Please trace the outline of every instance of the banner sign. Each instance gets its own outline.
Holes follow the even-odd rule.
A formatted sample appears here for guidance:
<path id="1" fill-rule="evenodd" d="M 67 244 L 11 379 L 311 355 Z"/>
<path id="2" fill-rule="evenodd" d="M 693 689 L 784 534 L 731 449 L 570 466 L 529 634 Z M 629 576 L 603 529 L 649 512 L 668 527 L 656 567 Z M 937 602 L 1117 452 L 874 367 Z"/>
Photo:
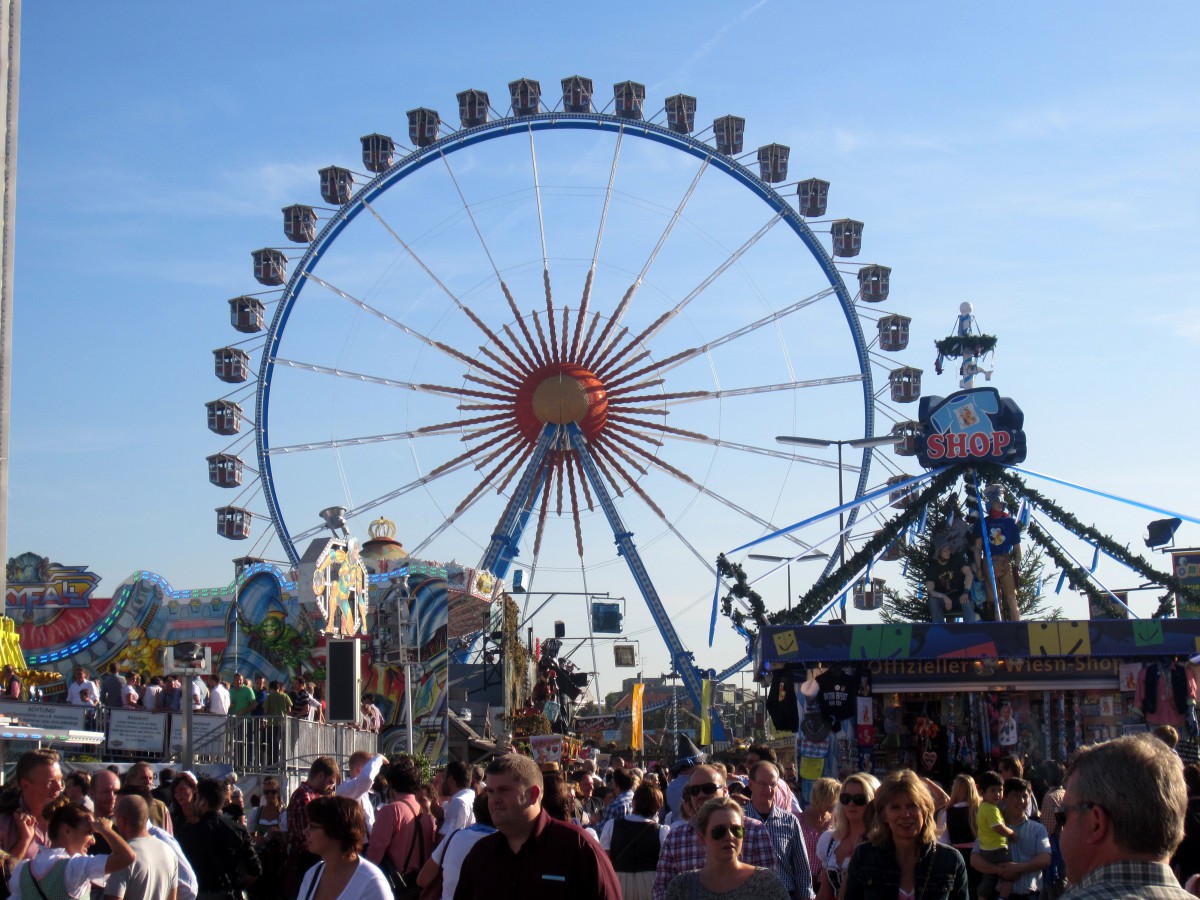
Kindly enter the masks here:
<path id="1" fill-rule="evenodd" d="M 595 732 L 614 729 L 618 728 L 618 717 L 614 715 L 597 715 L 593 716 L 577 716 L 574 720 L 575 728 L 580 732 Z"/>
<path id="2" fill-rule="evenodd" d="M 991 462 L 1003 465 L 1014 465 L 1023 462 L 1026 456 L 1026 438 L 1023 429 L 1023 413 L 1011 399 L 1001 397 L 995 388 L 975 388 L 957 392 L 947 397 L 921 397 L 918 417 L 922 427 L 916 439 L 916 450 L 919 463 L 926 468 L 935 468 L 957 462 Z"/>
<path id="3" fill-rule="evenodd" d="M 1200 592 L 1200 553 L 1192 552 L 1172 552 L 1174 576 L 1186 586 Z M 1176 596 L 1177 614 L 1178 618 L 1200 618 L 1200 604 Z"/>
<path id="4" fill-rule="evenodd" d="M 760 672 L 778 663 L 802 665 L 825 661 L 873 661 L 961 660 L 967 662 L 1018 658 L 1061 657 L 1065 658 L 1194 656 L 1200 648 L 1200 619 L 1106 619 L 1090 621 L 1042 621 L 960 624 L 883 624 L 802 626 L 784 625 L 763 627 L 756 649 L 756 661 Z"/>
<path id="5" fill-rule="evenodd" d="M 630 745 L 632 750 L 643 750 L 643 713 L 644 683 L 637 683 L 632 686 L 632 727 Z"/>
<path id="6" fill-rule="evenodd" d="M 106 747 L 119 753 L 140 752 L 152 752 L 162 756 L 168 716 L 160 713 L 121 709 L 109 709 Z"/>
<path id="7" fill-rule="evenodd" d="M 0 701 L 0 714 L 10 717 L 22 723 L 52 731 L 85 730 L 85 719 L 87 708 L 82 706 L 59 704 L 27 703 L 16 701 Z"/>
<path id="8" fill-rule="evenodd" d="M 224 716 L 194 714 L 192 718 L 192 740 L 193 748 L 203 748 L 205 753 L 215 752 L 216 745 L 221 742 L 228 719 Z M 183 748 L 182 728 L 183 722 L 183 714 L 170 713 L 171 724 L 169 753 L 180 753 Z"/>

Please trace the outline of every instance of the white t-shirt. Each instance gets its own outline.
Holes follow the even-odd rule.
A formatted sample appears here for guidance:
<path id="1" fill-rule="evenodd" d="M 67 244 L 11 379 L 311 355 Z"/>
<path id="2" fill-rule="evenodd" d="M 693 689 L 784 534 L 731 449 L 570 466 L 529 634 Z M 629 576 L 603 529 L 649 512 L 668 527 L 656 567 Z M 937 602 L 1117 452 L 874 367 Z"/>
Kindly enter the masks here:
<path id="1" fill-rule="evenodd" d="M 223 684 L 219 683 L 211 689 L 211 697 L 209 703 L 209 712 L 216 715 L 228 716 L 230 707 L 230 698 L 228 689 L 225 688 Z"/>
<path id="2" fill-rule="evenodd" d="M 453 900 L 461 872 L 462 865 L 467 855 L 478 841 L 496 831 L 493 827 L 478 823 L 446 836 L 435 850 L 433 856 L 442 868 L 443 885 L 442 900 Z"/>
<path id="3" fill-rule="evenodd" d="M 338 900 L 393 900 L 393 894 L 385 877 L 378 867 L 364 858 L 360 858 L 356 870 L 344 889 L 339 895 Z M 324 866 L 323 862 L 311 867 L 306 873 L 301 885 L 298 900 L 310 900 L 315 893 Z"/>
<path id="4" fill-rule="evenodd" d="M 95 682 L 86 679 L 81 682 L 76 682 L 72 680 L 67 689 L 67 698 L 69 704 L 78 705 L 92 705 L 99 699 L 99 691 Z M 83 689 L 87 689 L 90 693 L 91 702 L 85 701 L 79 696 Z"/>
<path id="5" fill-rule="evenodd" d="M 166 900 L 179 881 L 179 867 L 177 858 L 169 846 L 157 838 L 148 836 L 135 838 L 129 842 L 138 857 L 131 866 L 112 873 L 104 890 L 104 895 L 122 898 L 128 893 L 139 900 Z"/>
<path id="6" fill-rule="evenodd" d="M 142 703 L 144 708 L 149 711 L 156 711 L 159 707 L 159 701 L 162 689 L 160 685 L 146 685 L 143 691 Z"/>
<path id="7" fill-rule="evenodd" d="M 33 876 L 39 880 L 45 877 L 58 860 L 68 859 L 64 881 L 69 895 L 76 900 L 84 900 L 90 896 L 90 882 L 104 883 L 107 877 L 105 871 L 108 855 L 89 856 L 83 855 L 70 856 L 64 848 L 44 848 L 31 860 L 23 860 L 17 867 L 9 881 L 10 891 L 10 898 L 21 899 L 20 885 L 24 867 L 31 866 Z M 35 893 L 34 897 L 26 897 L 25 900 L 39 900 Z"/>
<path id="8" fill-rule="evenodd" d="M 466 788 L 455 793 L 451 799 L 444 805 L 444 819 L 440 831 L 442 835 L 448 835 L 460 829 L 474 824 L 475 820 L 473 806 L 477 795 L 472 788 Z"/>
<path id="9" fill-rule="evenodd" d="M 375 808 L 370 798 L 369 792 L 371 787 L 382 768 L 388 761 L 388 757 L 378 754 L 365 764 L 357 776 L 348 779 L 339 783 L 335 789 L 335 794 L 358 802 L 363 811 L 366 822 L 366 829 L 369 836 L 374 824 L 375 814 Z"/>

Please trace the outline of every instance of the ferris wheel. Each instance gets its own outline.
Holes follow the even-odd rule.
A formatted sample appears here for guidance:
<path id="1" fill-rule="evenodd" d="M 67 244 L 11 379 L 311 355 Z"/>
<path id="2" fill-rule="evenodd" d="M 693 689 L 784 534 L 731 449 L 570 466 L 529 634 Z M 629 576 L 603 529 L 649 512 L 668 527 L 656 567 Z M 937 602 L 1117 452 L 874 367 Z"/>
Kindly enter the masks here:
<path id="1" fill-rule="evenodd" d="M 407 112 L 407 145 L 379 132 L 361 137 L 363 175 L 334 164 L 319 170 L 322 204 L 283 209 L 286 245 L 253 251 L 253 275 L 265 290 L 229 300 L 232 324 L 246 339 L 214 351 L 216 375 L 233 389 L 207 405 L 210 429 L 233 440 L 208 460 L 211 482 L 240 493 L 217 511 L 220 535 L 254 541 L 251 557 L 278 555 L 296 564 L 305 542 L 324 530 L 316 511 L 339 502 L 353 530 L 384 513 L 397 523 L 410 555 L 443 559 L 468 557 L 504 578 L 514 564 L 549 591 L 641 595 L 688 689 L 699 685 L 675 627 L 711 597 L 714 561 L 729 534 L 768 533 L 803 504 L 825 505 L 836 494 L 832 459 L 781 450 L 772 438 L 782 430 L 865 438 L 907 426 L 899 405 L 918 398 L 920 373 L 889 357 L 907 346 L 909 318 L 875 311 L 890 291 L 887 266 L 857 263 L 865 227 L 857 219 L 826 217 L 830 184 L 818 178 L 789 181 L 790 149 L 773 142 L 745 152 L 746 120 L 725 114 L 697 132 L 696 99 L 680 93 L 650 116 L 643 84 L 619 82 L 607 102 L 593 96 L 592 80 L 573 75 L 552 98 L 531 78 L 511 82 L 503 112 L 479 89 L 457 94 L 460 127 L 452 130 L 432 108 Z M 871 447 L 849 470 L 857 499 L 871 487 Z"/>

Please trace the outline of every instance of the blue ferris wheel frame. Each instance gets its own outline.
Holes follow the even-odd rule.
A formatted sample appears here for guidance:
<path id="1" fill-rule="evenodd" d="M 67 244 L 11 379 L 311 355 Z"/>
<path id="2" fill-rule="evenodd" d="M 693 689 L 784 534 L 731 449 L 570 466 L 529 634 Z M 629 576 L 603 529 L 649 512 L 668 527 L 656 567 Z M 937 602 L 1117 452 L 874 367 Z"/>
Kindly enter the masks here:
<path id="1" fill-rule="evenodd" d="M 875 424 L 874 393 L 868 349 L 852 298 L 831 257 L 793 206 L 778 192 L 736 160 L 721 153 L 704 141 L 643 120 L 632 120 L 605 113 L 548 113 L 502 118 L 475 127 L 458 130 L 402 158 L 367 183 L 342 205 L 310 244 L 287 281 L 264 342 L 256 389 L 256 449 L 260 479 L 273 527 L 292 565 L 298 565 L 300 557 L 280 509 L 270 457 L 269 432 L 269 401 L 275 356 L 286 324 L 308 276 L 328 248 L 366 206 L 397 183 L 430 163 L 454 152 L 492 139 L 544 130 L 559 129 L 607 131 L 644 138 L 687 153 L 716 167 L 753 192 L 784 220 L 809 250 L 836 294 L 853 339 L 864 393 L 864 437 L 873 437 Z M 855 498 L 864 494 L 868 482 L 873 448 L 864 448 Z M 859 514 L 857 506 L 846 519 L 850 528 Z"/>

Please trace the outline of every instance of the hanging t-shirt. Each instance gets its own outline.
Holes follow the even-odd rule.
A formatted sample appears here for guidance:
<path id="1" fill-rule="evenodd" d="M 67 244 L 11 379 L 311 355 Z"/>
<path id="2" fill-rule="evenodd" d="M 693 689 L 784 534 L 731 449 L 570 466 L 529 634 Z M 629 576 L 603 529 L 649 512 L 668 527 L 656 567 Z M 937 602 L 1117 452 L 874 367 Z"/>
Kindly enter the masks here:
<path id="1" fill-rule="evenodd" d="M 798 730 L 800 718 L 793 675 L 787 670 L 777 670 L 773 676 L 770 692 L 766 701 L 766 708 L 776 729 L 781 731 L 794 732 Z"/>
<path id="2" fill-rule="evenodd" d="M 838 723 L 845 720 L 857 718 L 857 698 L 859 682 L 858 673 L 852 668 L 847 670 L 840 667 L 832 667 L 816 679 L 821 693 L 818 695 L 823 717 L 833 723 Z"/>
<path id="3" fill-rule="evenodd" d="M 1009 555 L 1020 542 L 1020 533 L 1013 519 L 1007 515 L 995 516 L 990 515 L 984 521 L 983 531 L 985 538 L 990 544 L 992 555 Z"/>

